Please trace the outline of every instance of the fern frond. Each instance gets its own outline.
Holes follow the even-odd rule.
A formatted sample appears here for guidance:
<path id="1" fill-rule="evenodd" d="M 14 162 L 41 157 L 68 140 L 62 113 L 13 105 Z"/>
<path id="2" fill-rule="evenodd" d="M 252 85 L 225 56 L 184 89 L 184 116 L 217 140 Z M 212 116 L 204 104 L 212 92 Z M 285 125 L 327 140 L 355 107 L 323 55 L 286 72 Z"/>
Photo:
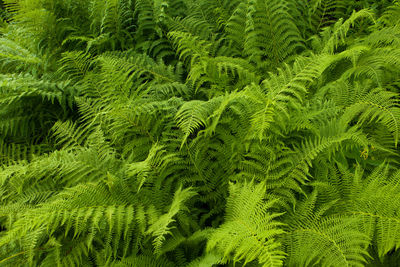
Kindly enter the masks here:
<path id="1" fill-rule="evenodd" d="M 185 32 L 190 34 L 193 36 L 197 36 L 204 40 L 208 40 L 211 36 L 213 32 L 213 28 L 208 21 L 201 17 L 196 14 L 192 16 L 188 16 L 184 18 L 178 18 L 170 19 L 172 20 L 168 23 L 169 31 L 172 32 Z"/>
<path id="2" fill-rule="evenodd" d="M 63 53 L 62 60 L 61 58 L 60 63 L 61 67 L 57 70 L 61 77 L 68 79 L 76 83 L 83 79 L 90 68 L 91 62 L 91 54 L 85 53 L 78 51 L 74 51 L 72 52 L 67 52 Z"/>
<path id="3" fill-rule="evenodd" d="M 56 138 L 57 144 L 65 149 L 73 148 L 75 146 L 80 146 L 85 147 L 87 143 L 87 139 L 91 129 L 86 129 L 82 127 L 77 127 L 77 125 L 70 121 L 63 122 L 58 121 L 54 125 L 52 129 Z"/>
<path id="4" fill-rule="evenodd" d="M 390 26 L 399 25 L 400 21 L 398 18 L 399 18 L 400 14 L 400 5 L 399 1 L 395 0 L 392 5 L 385 9 L 384 13 L 382 15 L 378 20 L 378 21 L 383 23 L 386 26 Z"/>
<path id="5" fill-rule="evenodd" d="M 285 64 L 282 69 L 278 69 L 278 74 L 270 74 L 270 78 L 264 80 L 260 86 L 254 85 L 249 86 L 246 90 L 246 94 L 252 101 L 256 107 L 251 118 L 250 138 L 256 137 L 263 140 L 266 131 L 277 121 L 279 127 L 284 128 L 284 122 L 289 120 L 289 114 L 290 110 L 299 110 L 308 91 L 307 87 L 320 78 L 323 72 L 331 63 L 332 58 L 325 56 L 318 56 L 312 59 L 310 58 L 305 58 L 296 62 L 292 68 Z"/>
<path id="6" fill-rule="evenodd" d="M 398 101 L 398 96 L 397 94 L 385 91 L 380 88 L 377 88 L 362 96 L 353 104 L 347 107 L 341 119 L 346 123 L 349 123 L 357 118 L 357 124 L 360 125 L 368 124 L 375 121 L 384 125 L 392 133 L 395 145 L 396 147 L 399 137 L 399 129 L 400 111 Z"/>
<path id="7" fill-rule="evenodd" d="M 197 194 L 189 188 L 184 189 L 180 188 L 175 192 L 174 197 L 168 212 L 160 217 L 156 222 L 149 227 L 147 234 L 151 234 L 155 237 L 153 243 L 155 249 L 155 253 L 158 254 L 161 252 L 160 250 L 164 240 L 166 239 L 165 235 L 170 234 L 172 229 L 169 225 L 176 220 L 172 218 L 179 212 L 187 209 L 184 203 Z"/>
<path id="8" fill-rule="evenodd" d="M 362 172 L 359 172 L 359 175 L 354 177 L 354 184 L 355 190 L 354 202 L 350 202 L 348 208 L 349 212 L 359 223 L 360 230 L 366 233 L 371 239 L 380 257 L 382 257 L 390 251 L 399 247 L 400 238 L 397 233 L 400 226 L 400 222 L 398 214 L 398 202 L 399 188 L 398 184 L 400 172 L 396 171 L 390 173 L 387 164 L 382 164 L 373 170 L 373 172 L 362 180 Z M 372 202 L 376 204 L 371 205 Z"/>
<path id="9" fill-rule="evenodd" d="M 6 72 L 17 71 L 15 72 L 26 71 L 33 71 L 40 68 L 43 63 L 43 59 L 41 57 L 30 51 L 14 41 L 4 38 L 0 38 L 0 59 L 1 69 Z"/>
<path id="10" fill-rule="evenodd" d="M 218 251 L 224 254 L 224 259 L 232 260 L 234 262 L 244 262 L 244 264 L 257 260 L 263 266 L 281 266 L 285 255 L 280 249 L 280 244 L 276 239 L 285 232 L 281 228 L 283 224 L 275 220 L 280 214 L 269 211 L 274 205 L 275 200 L 264 201 L 265 188 L 264 184 L 254 185 L 250 183 L 241 185 L 239 184 L 230 186 L 230 195 L 227 201 L 227 211 L 225 221 L 211 236 L 207 244 L 207 251 Z"/>
<path id="11" fill-rule="evenodd" d="M 172 31 L 168 35 L 174 44 L 176 48 L 177 53 L 179 54 L 179 58 L 185 62 L 186 64 L 190 64 L 192 66 L 198 62 L 202 57 L 206 57 L 210 54 L 208 50 L 211 45 L 212 44 L 204 40 L 199 39 L 199 37 L 193 36 L 189 33 Z"/>
<path id="12" fill-rule="evenodd" d="M 243 55 L 249 58 L 249 60 L 257 63 L 261 60 L 268 59 L 268 63 L 273 64 L 275 66 L 297 50 L 301 46 L 301 38 L 296 27 L 290 15 L 287 11 L 286 1 L 272 1 L 256 0 L 254 1 L 248 1 L 240 3 L 231 17 L 226 29 L 228 36 L 234 43 L 236 48 L 243 51 Z"/>
<path id="13" fill-rule="evenodd" d="M 344 17 L 346 9 L 348 8 L 346 5 L 346 1 L 338 0 L 340 1 L 324 0 L 313 0 L 315 1 L 310 1 L 309 5 L 310 19 L 309 17 L 311 29 L 314 32 L 318 32 L 322 28 L 329 26 L 335 22 L 335 19 L 339 19 Z"/>
<path id="14" fill-rule="evenodd" d="M 341 216 L 333 216 L 322 219 L 319 221 L 315 220 L 310 224 L 303 225 L 289 233 L 287 243 L 288 247 L 288 260 L 287 264 L 304 266 L 318 264 L 326 266 L 364 266 L 368 255 L 367 248 L 369 241 L 368 237 L 356 228 L 357 219 Z"/>
<path id="15" fill-rule="evenodd" d="M 324 53 L 328 53 L 332 54 L 337 48 L 341 44 L 345 44 L 345 39 L 349 30 L 351 26 L 353 26 L 356 21 L 360 19 L 366 18 L 370 20 L 375 23 L 375 20 L 372 12 L 368 9 L 364 9 L 359 11 L 353 11 L 352 15 L 345 21 L 339 20 L 335 24 L 330 38 L 326 42 L 322 51 Z"/>

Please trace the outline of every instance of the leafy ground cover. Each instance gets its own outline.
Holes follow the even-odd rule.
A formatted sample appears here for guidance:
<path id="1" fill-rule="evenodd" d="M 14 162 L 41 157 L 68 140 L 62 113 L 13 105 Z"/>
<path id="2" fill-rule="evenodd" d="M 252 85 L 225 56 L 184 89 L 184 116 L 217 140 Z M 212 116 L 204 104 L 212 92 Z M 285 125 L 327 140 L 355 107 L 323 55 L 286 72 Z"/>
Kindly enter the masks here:
<path id="1" fill-rule="evenodd" d="M 400 259 L 400 173 L 399 167 L 400 101 L 400 1 L 285 0 L 2 0 L 0 7 L 0 266 L 137 266 L 141 267 L 196 266 L 398 266 Z"/>

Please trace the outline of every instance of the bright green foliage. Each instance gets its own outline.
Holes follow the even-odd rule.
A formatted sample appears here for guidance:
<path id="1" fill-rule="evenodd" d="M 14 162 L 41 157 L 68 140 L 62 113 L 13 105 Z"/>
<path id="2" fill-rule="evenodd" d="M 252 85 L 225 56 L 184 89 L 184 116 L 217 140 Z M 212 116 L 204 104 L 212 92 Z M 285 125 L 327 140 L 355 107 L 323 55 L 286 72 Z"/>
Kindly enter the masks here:
<path id="1" fill-rule="evenodd" d="M 400 1 L 265 0 L 4 0 L 0 2 L 0 266 L 139 266 L 143 267 L 276 266 L 397 266 L 400 261 L 400 77 Z"/>
<path id="2" fill-rule="evenodd" d="M 280 214 L 267 212 L 274 206 L 274 200 L 264 203 L 265 187 L 262 183 L 253 187 L 252 183 L 246 184 L 242 187 L 235 185 L 231 185 L 230 195 L 227 201 L 227 212 L 224 223 L 210 236 L 207 246 L 207 251 L 220 250 L 224 252 L 224 258 L 229 259 L 230 253 L 234 254 L 233 261 L 239 261 L 243 259 L 245 263 L 258 259 L 258 262 L 264 266 L 281 266 L 284 253 L 279 249 L 280 243 L 276 242 L 276 236 L 282 235 L 285 232 L 279 227 L 283 224 L 276 219 Z"/>

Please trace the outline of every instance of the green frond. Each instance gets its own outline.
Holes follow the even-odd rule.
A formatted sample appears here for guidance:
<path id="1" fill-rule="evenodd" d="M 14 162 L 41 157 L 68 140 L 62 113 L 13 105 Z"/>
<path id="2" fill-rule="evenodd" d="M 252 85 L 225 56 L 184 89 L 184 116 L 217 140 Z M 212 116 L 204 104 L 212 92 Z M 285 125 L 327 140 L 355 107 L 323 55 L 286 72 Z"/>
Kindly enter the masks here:
<path id="1" fill-rule="evenodd" d="M 308 9 L 310 13 L 309 18 L 309 26 L 313 32 L 319 32 L 323 28 L 334 24 L 335 20 L 338 19 L 343 18 L 346 14 L 347 5 L 346 1 L 338 0 L 340 1 L 326 0 L 313 0 L 315 1 L 310 1 L 309 5 L 309 9 Z"/>
<path id="2" fill-rule="evenodd" d="M 188 16 L 184 18 L 177 18 L 171 19 L 171 20 L 168 24 L 169 30 L 172 32 L 185 32 L 191 34 L 191 35 L 200 37 L 202 39 L 206 40 L 211 37 L 211 36 L 213 32 L 213 28 L 208 21 L 201 17 L 196 14 L 192 15 L 194 16 Z"/>
<path id="3" fill-rule="evenodd" d="M 333 98 L 336 103 L 344 108 L 343 114 L 341 117 L 342 122 L 348 124 L 355 122 L 359 127 L 365 127 L 372 123 L 378 123 L 386 127 L 391 134 L 392 134 L 395 146 L 397 145 L 399 128 L 398 124 L 399 118 L 398 95 L 382 88 L 369 88 L 368 84 L 352 86 L 343 81 L 339 81 L 331 84 L 335 86 L 334 90 L 337 92 Z M 326 88 L 332 88 L 331 86 Z"/>
<path id="4" fill-rule="evenodd" d="M 197 129 L 204 128 L 203 133 L 207 136 L 212 136 L 216 131 L 217 127 L 222 119 L 224 113 L 232 106 L 243 100 L 246 96 L 240 92 L 233 92 L 219 97 L 215 97 L 208 101 L 193 100 L 182 105 L 176 115 L 177 124 L 184 134 L 182 142 L 182 147 L 190 135 L 194 133 Z"/>
<path id="5" fill-rule="evenodd" d="M 164 20 L 165 14 L 166 1 L 139 0 L 135 2 L 135 16 L 137 16 L 137 24 L 136 35 L 140 38 L 146 37 L 146 35 L 150 35 L 152 39 L 156 37 L 162 36 L 162 30 L 159 24 Z M 157 6 L 160 7 L 162 4 L 163 8 L 158 8 L 157 10 Z"/>
<path id="6" fill-rule="evenodd" d="M 382 15 L 379 19 L 378 21 L 384 24 L 386 25 L 384 26 L 392 26 L 399 25 L 400 21 L 398 18 L 399 18 L 400 12 L 400 2 L 396 0 L 394 0 L 392 5 L 385 9 L 384 13 Z"/>
<path id="7" fill-rule="evenodd" d="M 104 79 L 100 81 L 107 91 L 108 86 L 119 87 L 121 93 L 127 97 L 131 97 L 130 95 L 134 96 L 140 93 L 141 90 L 144 90 L 142 83 L 150 85 L 152 80 L 155 83 L 173 83 L 180 82 L 181 80 L 179 75 L 172 66 L 167 66 L 161 63 L 158 64 L 146 55 L 131 53 L 122 54 L 115 53 L 105 54 L 97 58 L 96 62 L 100 65 L 102 73 L 106 74 Z"/>
<path id="8" fill-rule="evenodd" d="M 400 226 L 400 221 L 398 215 L 398 203 L 399 189 L 398 185 L 399 177 L 399 172 L 395 171 L 390 173 L 386 165 L 381 165 L 374 170 L 371 174 L 362 180 L 357 180 L 358 184 L 353 185 L 357 188 L 357 195 L 354 197 L 355 201 L 349 203 L 349 213 L 358 221 L 360 229 L 369 236 L 380 257 L 382 257 L 390 251 L 399 249 L 400 236 L 397 233 Z"/>
<path id="9" fill-rule="evenodd" d="M 280 244 L 276 239 L 285 232 L 281 229 L 283 224 L 277 221 L 276 218 L 281 215 L 270 210 L 274 205 L 275 200 L 264 201 L 265 187 L 263 184 L 255 185 L 250 183 L 242 185 L 238 184 L 230 186 L 230 195 L 227 201 L 227 207 L 225 221 L 211 236 L 207 244 L 207 251 L 217 251 L 224 254 L 224 259 L 240 262 L 248 263 L 256 260 L 263 266 L 282 266 L 285 255 L 280 248 Z"/>
<path id="10" fill-rule="evenodd" d="M 14 143 L 9 143 L 4 140 L 0 138 L 0 165 L 11 165 L 20 161 L 28 160 L 29 161 L 33 159 L 34 157 L 50 151 L 50 147 L 44 144 L 30 144 L 20 143 L 22 144 Z"/>
<path id="11" fill-rule="evenodd" d="M 18 72 L 25 71 L 34 71 L 39 68 L 43 64 L 43 60 L 41 57 L 30 51 L 16 42 L 7 38 L 0 38 L 0 62 L 2 71 L 9 72 L 14 71 Z"/>
<path id="12" fill-rule="evenodd" d="M 192 100 L 194 101 L 187 102 L 181 107 L 179 111 L 176 115 L 177 123 L 178 127 L 183 131 L 184 135 L 182 141 L 182 145 L 187 141 L 188 137 L 192 134 L 198 129 L 206 126 L 207 120 L 211 113 L 208 107 L 212 105 L 210 103 L 198 100 Z"/>
<path id="13" fill-rule="evenodd" d="M 221 256 L 211 253 L 206 254 L 206 255 L 196 259 L 190 262 L 186 267 L 197 267 L 214 266 L 214 265 L 222 263 L 221 258 Z"/>
<path id="14" fill-rule="evenodd" d="M 365 44 L 366 42 L 369 46 L 378 47 L 386 47 L 392 45 L 395 47 L 398 47 L 399 41 L 400 31 L 400 27 L 396 25 L 396 26 L 391 27 L 387 27 L 377 30 L 374 31 L 365 38 Z"/>
<path id="15" fill-rule="evenodd" d="M 100 34 L 110 33 L 116 40 L 109 40 L 112 42 L 118 41 L 121 43 L 121 47 L 124 48 L 128 45 L 124 44 L 131 39 L 129 31 L 129 24 L 132 24 L 133 17 L 133 13 L 131 10 L 130 1 L 122 0 L 108 0 L 104 3 L 105 5 L 102 11 L 103 16 L 101 20 L 100 29 Z M 93 17 L 97 19 L 98 14 L 92 14 Z M 115 46 L 113 42 L 111 46 Z"/>
<path id="16" fill-rule="evenodd" d="M 345 21 L 341 20 L 338 20 L 333 27 L 333 29 L 330 38 L 326 42 L 322 51 L 324 53 L 328 53 L 332 54 L 337 48 L 340 44 L 344 44 L 346 42 L 345 39 L 350 29 L 350 27 L 354 25 L 356 21 L 361 19 L 366 18 L 375 23 L 375 20 L 372 12 L 368 9 L 364 9 L 359 11 L 353 11 L 352 15 Z"/>
<path id="17" fill-rule="evenodd" d="M 227 32 L 227 37 L 239 51 L 243 51 L 245 43 L 247 39 L 246 37 L 249 31 L 253 30 L 254 26 L 253 27 L 254 22 L 252 19 L 252 15 L 256 10 L 256 1 L 246 1 L 240 3 L 236 8 L 226 25 L 225 31 Z"/>
<path id="18" fill-rule="evenodd" d="M 209 55 L 208 49 L 211 45 L 209 42 L 202 40 L 195 36 L 193 36 L 189 33 L 173 31 L 167 34 L 174 44 L 176 48 L 177 53 L 179 54 L 179 58 L 185 62 L 186 64 L 190 64 L 192 66 L 197 63 L 200 59 Z"/>
<path id="19" fill-rule="evenodd" d="M 132 163 L 127 166 L 127 174 L 130 176 L 136 176 L 138 181 L 137 189 L 138 193 L 142 187 L 146 182 L 148 178 L 152 173 L 153 170 L 159 168 L 164 164 L 163 159 L 166 159 L 164 147 L 158 144 L 154 144 L 149 151 L 147 158 L 144 161 Z"/>
<path id="20" fill-rule="evenodd" d="M 331 58 L 327 56 L 318 56 L 313 58 L 305 58 L 296 62 L 292 68 L 285 64 L 282 69 L 278 69 L 278 74 L 270 74 L 270 77 L 262 82 L 261 86 L 256 85 L 252 85 L 247 88 L 247 94 L 254 104 L 256 108 L 253 113 L 250 122 L 251 127 L 248 133 L 251 133 L 250 138 L 256 138 L 261 139 L 265 138 L 265 133 L 276 121 L 280 127 L 284 128 L 283 123 L 289 119 L 289 112 L 292 110 L 299 110 L 308 92 L 309 85 L 319 79 L 324 71 L 331 63 Z"/>
<path id="21" fill-rule="evenodd" d="M 90 69 L 91 61 L 91 55 L 87 53 L 84 53 L 80 51 L 75 51 L 71 52 L 64 52 L 62 58 L 59 63 L 62 66 L 58 70 L 58 72 L 62 78 L 65 78 L 72 81 L 72 82 L 76 83 L 83 79 L 87 73 Z"/>
<path id="22" fill-rule="evenodd" d="M 20 74 L 1 74 L 2 80 L 0 84 L 0 96 L 1 94 L 0 105 L 2 106 L 0 128 L 3 138 L 8 137 L 21 138 L 27 138 L 29 144 L 37 138 L 47 137 L 48 130 L 56 120 L 72 112 L 74 101 L 74 97 L 77 93 L 76 88 L 63 81 L 59 82 L 44 77 L 41 79 L 35 78 L 28 74 L 24 75 Z M 58 110 L 61 112 L 56 114 L 54 110 Z M 32 111 L 37 110 L 37 112 Z"/>
<path id="23" fill-rule="evenodd" d="M 159 254 L 162 245 L 165 239 L 165 235 L 170 234 L 172 228 L 170 224 L 176 221 L 172 218 L 180 212 L 180 211 L 187 210 L 187 208 L 184 203 L 197 194 L 189 188 L 183 189 L 179 188 L 175 193 L 171 204 L 168 213 L 164 214 L 155 222 L 148 228 L 147 234 L 152 234 L 154 238 L 153 243 L 156 254 Z"/>
<path id="24" fill-rule="evenodd" d="M 87 139 L 91 129 L 86 129 L 82 127 L 77 127 L 76 124 L 69 121 L 63 122 L 57 121 L 53 126 L 52 130 L 57 141 L 57 145 L 65 149 L 72 148 L 76 146 L 80 146 L 85 147 L 87 143 Z"/>
<path id="25" fill-rule="evenodd" d="M 288 247 L 288 265 L 305 266 L 313 265 L 334 266 L 365 266 L 366 260 L 368 256 L 367 248 L 369 241 L 368 237 L 355 227 L 357 219 L 341 216 L 332 216 L 319 220 L 313 220 L 311 224 L 306 224 L 294 229 L 288 233 L 286 243 Z"/>
<path id="26" fill-rule="evenodd" d="M 199 63 L 192 67 L 188 76 L 187 81 L 194 85 L 197 91 L 205 91 L 205 85 L 210 85 L 212 89 L 222 92 L 229 92 L 235 90 L 239 90 L 252 83 L 259 83 L 260 78 L 253 66 L 243 59 L 219 56 L 212 58 L 203 58 Z M 213 96 L 208 93 L 209 97 Z"/>
<path id="27" fill-rule="evenodd" d="M 232 41 L 238 50 L 252 62 L 259 62 L 263 60 L 267 60 L 268 64 L 277 65 L 297 50 L 302 47 L 301 40 L 298 30 L 287 10 L 286 1 L 275 1 L 256 0 L 252 1 L 246 1 L 239 4 L 226 26 L 227 37 Z"/>

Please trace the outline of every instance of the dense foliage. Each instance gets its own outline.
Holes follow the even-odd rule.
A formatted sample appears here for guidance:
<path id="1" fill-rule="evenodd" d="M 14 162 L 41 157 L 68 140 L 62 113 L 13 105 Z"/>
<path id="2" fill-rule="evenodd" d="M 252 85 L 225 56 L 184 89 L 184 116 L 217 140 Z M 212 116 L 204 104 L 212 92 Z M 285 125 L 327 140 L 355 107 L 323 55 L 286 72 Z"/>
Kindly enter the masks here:
<path id="1" fill-rule="evenodd" d="M 188 266 L 397 266 L 400 261 L 400 161 L 399 146 L 400 124 L 400 1 L 300 0 L 2 0 L 0 9 L 0 266 Z"/>

